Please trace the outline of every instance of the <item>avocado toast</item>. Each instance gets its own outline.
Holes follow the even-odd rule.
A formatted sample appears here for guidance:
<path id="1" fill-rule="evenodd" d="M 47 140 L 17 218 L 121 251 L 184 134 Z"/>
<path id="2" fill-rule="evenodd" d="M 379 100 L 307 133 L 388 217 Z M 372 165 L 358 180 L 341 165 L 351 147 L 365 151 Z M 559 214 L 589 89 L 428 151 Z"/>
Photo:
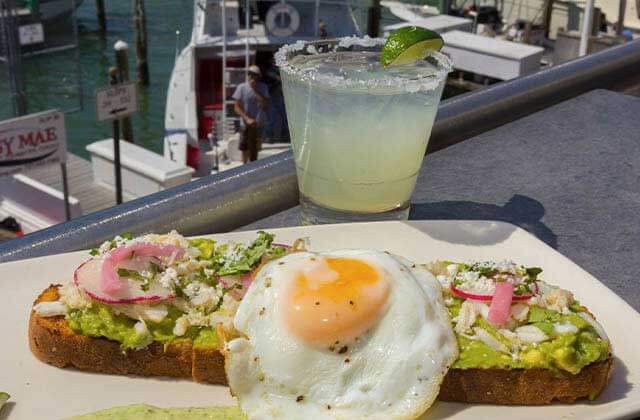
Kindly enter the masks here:
<path id="1" fill-rule="evenodd" d="M 595 399 L 607 383 L 613 367 L 611 344 L 602 327 L 588 310 L 576 300 L 571 292 L 551 285 L 539 279 L 542 269 L 535 267 L 525 267 L 509 261 L 497 262 L 487 261 L 466 264 L 448 261 L 438 261 L 424 265 L 441 283 L 461 355 L 446 375 L 438 399 L 445 401 L 518 405 L 537 405 L 548 404 L 555 400 L 570 403 L 580 398 Z"/>
<path id="2" fill-rule="evenodd" d="M 247 288 L 254 270 L 267 260 L 280 257 L 290 251 L 289 247 L 272 244 L 273 236 L 261 231 L 254 241 L 247 244 L 221 243 L 205 238 L 187 239 L 174 231 L 164 235 L 151 234 L 135 238 L 128 235 L 119 236 L 91 251 L 92 257 L 75 270 L 73 281 L 60 285 L 52 285 L 41 293 L 35 302 L 29 321 L 29 341 L 31 350 L 40 360 L 59 367 L 73 367 L 83 370 L 105 373 L 179 377 L 224 385 L 223 357 L 218 350 L 217 325 L 231 322 L 239 301 Z"/>

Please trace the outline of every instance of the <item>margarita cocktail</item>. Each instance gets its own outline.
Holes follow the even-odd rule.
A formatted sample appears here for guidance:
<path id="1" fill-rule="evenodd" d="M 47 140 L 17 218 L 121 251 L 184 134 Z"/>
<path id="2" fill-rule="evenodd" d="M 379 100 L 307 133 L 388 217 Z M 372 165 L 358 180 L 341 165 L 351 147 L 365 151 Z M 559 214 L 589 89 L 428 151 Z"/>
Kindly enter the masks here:
<path id="1" fill-rule="evenodd" d="M 451 68 L 451 60 L 436 51 L 424 59 L 404 65 L 384 67 L 380 64 L 380 50 L 385 40 L 366 38 L 346 38 L 341 40 L 313 43 L 299 43 L 283 47 L 275 56 L 280 69 L 301 198 L 303 223 L 317 223 L 368 220 L 402 219 L 408 216 L 409 202 L 426 149 L 447 74 Z"/>

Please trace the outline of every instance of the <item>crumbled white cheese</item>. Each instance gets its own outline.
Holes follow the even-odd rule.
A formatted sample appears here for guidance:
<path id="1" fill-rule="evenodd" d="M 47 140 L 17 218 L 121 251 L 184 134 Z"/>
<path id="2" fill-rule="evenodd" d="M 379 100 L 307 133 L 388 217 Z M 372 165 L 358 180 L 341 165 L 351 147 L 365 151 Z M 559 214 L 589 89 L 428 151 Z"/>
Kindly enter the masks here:
<path id="1" fill-rule="evenodd" d="M 500 352 L 509 353 L 508 348 L 502 343 L 490 334 L 489 332 L 482 328 L 474 328 L 475 335 L 479 338 L 478 339 L 491 348 Z"/>
<path id="2" fill-rule="evenodd" d="M 202 253 L 199 248 L 190 246 L 190 247 L 187 248 L 187 255 L 192 258 L 196 258 L 200 256 Z"/>
<path id="3" fill-rule="evenodd" d="M 140 335 L 147 335 L 149 332 L 146 324 L 143 320 L 139 320 L 134 326 L 134 328 L 137 334 Z"/>
<path id="4" fill-rule="evenodd" d="M 41 302 L 35 305 L 33 309 L 40 316 L 45 317 L 49 317 L 66 315 L 67 311 L 67 307 L 63 303 L 59 301 L 50 301 L 46 302 Z"/>
<path id="5" fill-rule="evenodd" d="M 537 343 L 548 340 L 549 338 L 542 330 L 537 327 L 533 325 L 525 325 L 515 329 L 515 333 L 521 341 L 529 343 Z"/>
<path id="6" fill-rule="evenodd" d="M 111 310 L 116 314 L 123 314 L 132 319 L 141 319 L 145 321 L 160 322 L 168 315 L 168 309 L 164 304 L 160 304 L 152 306 L 146 304 L 139 303 L 135 304 L 123 304 L 111 305 Z"/>
<path id="7" fill-rule="evenodd" d="M 552 287 L 550 288 L 545 288 L 540 302 L 541 306 L 545 307 L 548 309 L 554 310 L 566 314 L 570 313 L 569 305 L 573 303 L 574 299 L 573 295 L 570 291 L 556 287 Z"/>
<path id="8" fill-rule="evenodd" d="M 179 317 L 176 322 L 173 332 L 175 336 L 182 336 L 186 333 L 187 329 L 191 326 L 199 326 L 201 327 L 210 325 L 210 318 L 204 314 L 198 311 L 194 310 L 190 310 L 189 312 Z"/>
<path id="9" fill-rule="evenodd" d="M 184 335 L 186 332 L 189 326 L 189 322 L 186 315 L 183 315 L 176 320 L 173 332 L 174 335 L 179 337 Z"/>
<path id="10" fill-rule="evenodd" d="M 191 299 L 191 303 L 194 305 L 203 307 L 209 309 L 211 309 L 215 307 L 222 296 L 222 292 L 218 289 L 210 286 L 203 285 Z"/>
<path id="11" fill-rule="evenodd" d="M 192 298 L 197 294 L 200 288 L 200 283 L 198 282 L 192 282 L 187 285 L 187 286 L 182 289 L 184 293 L 187 297 Z"/>
<path id="12" fill-rule="evenodd" d="M 59 300 L 69 308 L 72 309 L 88 309 L 91 305 L 91 299 L 80 289 L 74 284 L 70 282 L 65 283 L 59 287 L 58 292 L 60 297 Z"/>
<path id="13" fill-rule="evenodd" d="M 523 303 L 518 303 L 513 305 L 512 304 L 510 311 L 510 316 L 517 321 L 524 322 L 527 318 L 527 317 L 529 310 L 529 306 Z"/>
<path id="14" fill-rule="evenodd" d="M 458 271 L 458 265 L 456 264 L 451 264 L 446 266 L 447 276 L 447 277 L 452 278 L 454 278 L 456 275 Z"/>
<path id="15" fill-rule="evenodd" d="M 161 274 L 159 280 L 158 280 L 162 286 L 168 289 L 172 289 L 178 277 L 178 273 L 177 272 L 174 268 L 170 267 L 168 267 L 165 271 L 165 272 Z"/>
<path id="16" fill-rule="evenodd" d="M 573 323 L 569 322 L 566 322 L 562 323 L 555 323 L 554 326 L 554 331 L 559 334 L 570 333 L 577 333 L 578 329 Z"/>
<path id="17" fill-rule="evenodd" d="M 447 276 L 443 275 L 437 275 L 436 278 L 443 288 L 447 289 L 450 285 L 451 281 Z"/>
<path id="18" fill-rule="evenodd" d="M 476 321 L 477 313 L 476 309 L 473 304 L 471 300 L 467 300 L 462 303 L 458 316 L 456 318 L 456 325 L 454 329 L 457 333 L 465 333 L 471 330 L 471 328 Z"/>

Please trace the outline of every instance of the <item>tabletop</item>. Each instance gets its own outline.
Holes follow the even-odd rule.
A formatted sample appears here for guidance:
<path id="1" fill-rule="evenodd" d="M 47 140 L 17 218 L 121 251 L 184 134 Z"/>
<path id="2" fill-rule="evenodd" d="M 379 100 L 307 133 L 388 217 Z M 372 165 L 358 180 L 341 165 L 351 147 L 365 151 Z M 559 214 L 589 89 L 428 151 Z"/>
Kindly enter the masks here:
<path id="1" fill-rule="evenodd" d="M 569 258 L 603 282 L 640 312 L 640 197 L 640 98 L 602 90 L 595 90 L 429 155 L 425 158 L 412 199 L 411 219 L 469 219 L 506 221 L 525 229 Z M 299 208 L 297 207 L 245 226 L 242 230 L 290 226 L 299 224 Z"/>

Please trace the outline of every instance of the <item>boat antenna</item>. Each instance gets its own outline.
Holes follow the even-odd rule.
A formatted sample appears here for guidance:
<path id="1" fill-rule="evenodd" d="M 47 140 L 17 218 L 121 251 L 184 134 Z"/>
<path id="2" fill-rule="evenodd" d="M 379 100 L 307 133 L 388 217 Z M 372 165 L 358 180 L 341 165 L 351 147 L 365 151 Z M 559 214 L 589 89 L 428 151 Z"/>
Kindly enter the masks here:
<path id="1" fill-rule="evenodd" d="M 175 54 L 175 59 L 177 59 L 180 51 L 179 48 L 180 35 L 180 31 L 178 30 L 177 29 L 175 33 L 176 35 Z"/>

